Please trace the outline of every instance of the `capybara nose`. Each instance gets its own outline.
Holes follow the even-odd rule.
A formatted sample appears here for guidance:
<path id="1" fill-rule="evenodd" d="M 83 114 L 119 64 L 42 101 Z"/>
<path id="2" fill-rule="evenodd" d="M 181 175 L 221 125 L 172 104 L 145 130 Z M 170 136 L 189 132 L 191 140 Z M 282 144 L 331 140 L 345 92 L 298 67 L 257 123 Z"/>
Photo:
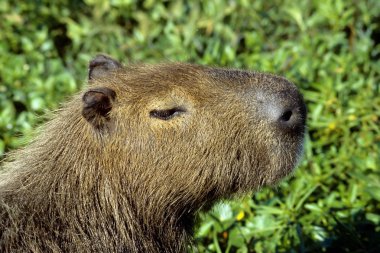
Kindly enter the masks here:
<path id="1" fill-rule="evenodd" d="M 261 104 L 263 111 L 263 115 L 270 123 L 275 125 L 285 130 L 303 131 L 305 127 L 306 115 L 306 107 L 302 97 L 300 93 L 296 89 L 288 90 L 270 94 L 269 96 L 269 101 L 265 102 Z"/>

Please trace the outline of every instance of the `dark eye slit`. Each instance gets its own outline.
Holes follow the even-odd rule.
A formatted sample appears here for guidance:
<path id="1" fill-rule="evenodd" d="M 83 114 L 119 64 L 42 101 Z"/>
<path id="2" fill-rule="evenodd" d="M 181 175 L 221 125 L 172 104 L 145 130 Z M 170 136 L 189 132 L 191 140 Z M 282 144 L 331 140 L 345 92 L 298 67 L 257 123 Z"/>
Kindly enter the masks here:
<path id="1" fill-rule="evenodd" d="M 185 109 L 180 107 L 178 107 L 174 108 L 161 110 L 157 110 L 157 109 L 150 111 L 150 116 L 156 118 L 163 120 L 168 120 L 181 113 L 187 112 L 186 111 Z"/>

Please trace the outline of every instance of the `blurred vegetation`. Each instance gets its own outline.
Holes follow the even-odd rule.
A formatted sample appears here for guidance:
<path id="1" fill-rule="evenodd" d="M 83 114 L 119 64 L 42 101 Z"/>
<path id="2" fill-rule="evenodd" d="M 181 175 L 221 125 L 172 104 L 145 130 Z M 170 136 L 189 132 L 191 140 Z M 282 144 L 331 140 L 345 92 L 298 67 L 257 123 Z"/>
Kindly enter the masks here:
<path id="1" fill-rule="evenodd" d="M 0 156 L 28 141 L 36 125 L 43 121 L 40 115 L 57 107 L 66 97 L 79 89 L 86 79 L 87 62 L 98 52 L 104 52 L 127 63 L 133 61 L 156 62 L 166 60 L 195 62 L 201 64 L 235 67 L 271 72 L 286 76 L 301 88 L 308 106 L 308 132 L 304 159 L 294 177 L 285 181 L 275 189 L 267 189 L 238 201 L 227 201 L 220 204 L 209 213 L 201 215 L 199 227 L 196 232 L 195 252 L 380 252 L 380 47 L 380 0 L 347 1 L 341 0 L 309 1 L 277 0 L 272 1 L 258 0 L 153 1 L 115 0 L 50 1 L 46 0 L 18 1 L 5 0 L 0 3 Z"/>

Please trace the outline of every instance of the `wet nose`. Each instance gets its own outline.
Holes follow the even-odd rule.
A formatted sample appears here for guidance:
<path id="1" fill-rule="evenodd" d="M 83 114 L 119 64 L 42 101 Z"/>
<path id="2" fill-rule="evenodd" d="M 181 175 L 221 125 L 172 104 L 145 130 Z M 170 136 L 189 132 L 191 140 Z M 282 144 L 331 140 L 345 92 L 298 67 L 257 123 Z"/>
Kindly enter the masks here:
<path id="1" fill-rule="evenodd" d="M 263 112 L 264 117 L 270 122 L 275 125 L 283 129 L 292 130 L 303 130 L 305 126 L 306 116 L 306 106 L 304 102 L 301 94 L 296 90 L 286 90 L 279 92 L 271 94 L 267 97 L 269 97 L 268 101 L 261 104 Z"/>

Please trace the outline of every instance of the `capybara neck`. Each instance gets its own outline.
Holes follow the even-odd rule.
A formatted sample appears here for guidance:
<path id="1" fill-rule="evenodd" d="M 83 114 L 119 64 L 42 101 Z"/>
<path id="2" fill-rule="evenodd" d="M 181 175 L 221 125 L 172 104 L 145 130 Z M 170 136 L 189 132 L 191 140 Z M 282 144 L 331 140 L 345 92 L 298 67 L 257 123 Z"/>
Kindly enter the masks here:
<path id="1" fill-rule="evenodd" d="M 63 110 L 51 121 L 46 125 L 43 131 L 49 133 L 38 137 L 27 147 L 19 151 L 7 166 L 17 167 L 17 174 L 9 174 L 3 183 L 0 195 L 3 202 L 13 207 L 1 210 L 2 217 L 12 218 L 15 223 L 11 224 L 3 220 L 1 225 L 6 226 L 9 231 L 28 230 L 32 228 L 36 236 L 31 244 L 24 247 L 30 247 L 41 240 L 49 240 L 52 247 L 68 252 L 184 252 L 192 231 L 194 215 L 204 200 L 193 200 L 166 187 L 164 182 L 147 185 L 149 178 L 137 177 L 130 178 L 125 174 L 132 170 L 133 163 L 120 165 L 115 159 L 119 154 L 113 149 L 112 144 L 102 140 L 101 136 L 91 134 L 91 127 L 86 126 L 86 122 L 78 119 L 78 115 Z M 40 252 L 48 252 L 48 246 L 42 246 Z M 66 108 L 74 106 L 75 102 L 70 102 Z M 15 252 L 16 248 L 9 248 L 9 252 Z M 53 228 L 58 233 L 51 234 Z"/>

